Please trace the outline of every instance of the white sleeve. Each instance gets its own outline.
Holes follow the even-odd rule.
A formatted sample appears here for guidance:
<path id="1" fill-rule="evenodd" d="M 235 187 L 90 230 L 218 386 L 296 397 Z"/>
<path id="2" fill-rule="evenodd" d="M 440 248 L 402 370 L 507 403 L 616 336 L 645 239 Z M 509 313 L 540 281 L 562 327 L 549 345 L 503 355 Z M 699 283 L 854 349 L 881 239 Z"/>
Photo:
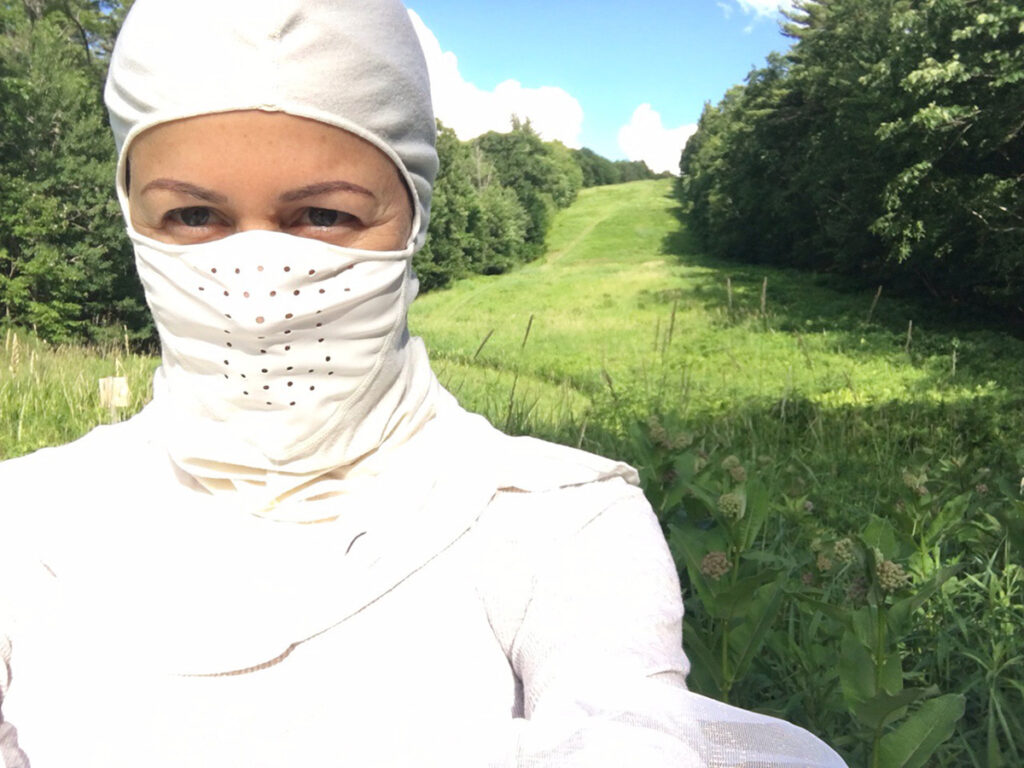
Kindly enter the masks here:
<path id="1" fill-rule="evenodd" d="M 640 492 L 631 489 L 538 561 L 516 626 L 499 617 L 494 630 L 507 643 L 512 667 L 522 683 L 523 717 L 514 720 L 513 756 L 504 757 L 492 764 L 528 768 L 585 768 L 628 765 L 662 768 L 745 766 L 749 768 L 838 768 L 845 765 L 838 755 L 810 733 L 785 722 L 729 706 L 685 690 L 685 677 L 689 667 L 681 646 L 683 608 L 676 569 L 654 514 Z M 571 503 L 575 494 L 568 493 L 564 500 Z"/>
<path id="2" fill-rule="evenodd" d="M 29 764 L 23 752 L 19 749 L 16 730 L 10 723 L 6 722 L 3 716 L 3 702 L 12 678 L 11 667 L 12 648 L 9 639 L 0 626 L 0 768 L 29 768 Z"/>

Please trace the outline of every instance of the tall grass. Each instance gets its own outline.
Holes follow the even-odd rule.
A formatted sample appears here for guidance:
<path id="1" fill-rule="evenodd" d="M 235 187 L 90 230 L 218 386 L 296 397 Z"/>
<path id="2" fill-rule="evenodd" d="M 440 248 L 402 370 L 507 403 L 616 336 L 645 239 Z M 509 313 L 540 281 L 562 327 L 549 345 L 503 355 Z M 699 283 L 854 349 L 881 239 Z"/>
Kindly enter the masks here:
<path id="1" fill-rule="evenodd" d="M 127 417 L 139 410 L 151 398 L 151 378 L 157 362 L 151 357 L 134 353 L 126 343 L 119 347 L 92 349 L 63 345 L 54 348 L 28 334 L 9 328 L 2 333 L 3 344 L 0 348 L 0 459 L 11 458 L 47 446 L 63 444 L 82 436 L 96 425 Z M 126 377 L 132 395 L 130 406 L 112 411 L 100 403 L 98 380 L 110 376 Z"/>

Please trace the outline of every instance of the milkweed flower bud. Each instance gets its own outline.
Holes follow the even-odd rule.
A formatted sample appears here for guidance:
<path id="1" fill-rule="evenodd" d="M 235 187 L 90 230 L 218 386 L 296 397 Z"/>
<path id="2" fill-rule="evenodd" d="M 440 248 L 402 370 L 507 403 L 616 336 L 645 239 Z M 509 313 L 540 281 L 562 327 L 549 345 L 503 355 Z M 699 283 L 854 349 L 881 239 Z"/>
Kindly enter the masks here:
<path id="1" fill-rule="evenodd" d="M 741 495 L 737 493 L 727 493 L 722 495 L 718 498 L 717 505 L 718 511 L 725 517 L 732 520 L 738 520 L 742 518 L 744 513 L 744 501 Z"/>
<path id="2" fill-rule="evenodd" d="M 701 574 L 715 582 L 728 573 L 732 566 L 725 552 L 719 551 L 712 551 L 705 555 L 701 562 L 700 569 Z"/>
<path id="3" fill-rule="evenodd" d="M 906 586 L 909 582 L 909 577 L 905 572 L 902 566 L 890 560 L 886 560 L 879 562 L 876 566 L 876 575 L 880 588 L 885 592 L 894 592 Z"/>
<path id="4" fill-rule="evenodd" d="M 721 466 L 724 470 L 729 471 L 741 465 L 741 463 L 738 457 L 734 455 L 729 455 L 721 461 Z"/>
<path id="5" fill-rule="evenodd" d="M 729 472 L 733 480 L 738 483 L 746 482 L 747 474 L 745 468 L 740 464 L 729 469 Z"/>
<path id="6" fill-rule="evenodd" d="M 833 564 L 831 559 L 823 553 L 819 553 L 816 560 L 816 566 L 820 572 L 827 572 L 832 568 Z"/>
<path id="7" fill-rule="evenodd" d="M 845 537 L 835 542 L 833 549 L 835 560 L 841 564 L 847 564 L 851 562 L 855 559 L 855 545 L 849 537 Z"/>

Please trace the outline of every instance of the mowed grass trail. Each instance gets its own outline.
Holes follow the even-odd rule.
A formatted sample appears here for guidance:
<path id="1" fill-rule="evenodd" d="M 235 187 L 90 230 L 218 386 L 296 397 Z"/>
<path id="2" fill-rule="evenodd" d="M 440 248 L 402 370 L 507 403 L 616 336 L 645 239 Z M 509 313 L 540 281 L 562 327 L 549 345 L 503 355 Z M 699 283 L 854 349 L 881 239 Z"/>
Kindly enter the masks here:
<path id="1" fill-rule="evenodd" d="M 546 257 L 507 275 L 469 278 L 448 289 L 423 296 L 412 306 L 412 332 L 423 335 L 440 378 L 469 409 L 482 412 L 498 425 L 636 459 L 624 438 L 630 422 L 651 413 L 752 455 L 786 455 L 802 482 L 831 495 L 845 487 L 863 500 L 865 475 L 899 479 L 902 468 L 928 460 L 924 454 L 955 455 L 974 450 L 993 452 L 986 462 L 1012 464 L 1021 418 L 1021 378 L 1024 342 L 986 328 L 948 328 L 939 311 L 862 291 L 837 290 L 825 279 L 799 272 L 711 261 L 692 249 L 679 218 L 669 179 L 584 190 L 575 204 L 556 218 Z"/>

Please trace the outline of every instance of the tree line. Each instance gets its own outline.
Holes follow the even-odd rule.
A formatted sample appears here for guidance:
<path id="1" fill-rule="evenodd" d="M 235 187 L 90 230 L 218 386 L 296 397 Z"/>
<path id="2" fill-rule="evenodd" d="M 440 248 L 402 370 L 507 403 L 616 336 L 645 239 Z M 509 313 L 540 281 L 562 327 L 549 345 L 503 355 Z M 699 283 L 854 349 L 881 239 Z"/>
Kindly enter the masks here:
<path id="1" fill-rule="evenodd" d="M 0 0 L 0 225 L 0 321 L 30 327 L 47 340 L 104 342 L 127 334 L 137 340 L 154 341 L 154 334 L 113 190 L 116 157 L 102 100 L 102 86 L 114 40 L 131 0 Z M 572 203 L 581 187 L 654 177 L 643 162 L 610 161 L 587 149 L 573 150 L 558 142 L 544 142 L 527 122 L 513 118 L 510 132 L 492 132 L 464 143 L 451 129 L 439 124 L 438 145 L 441 167 L 434 191 L 430 237 L 414 262 L 423 290 L 442 287 L 467 274 L 499 274 L 541 254 L 554 212 Z"/>
<path id="2" fill-rule="evenodd" d="M 774 54 L 715 105 L 706 104 L 697 131 L 681 153 L 679 193 L 692 230 L 707 251 L 722 257 L 838 272 L 906 291 L 920 292 L 943 301 L 1024 321 L 1024 5 L 1018 0 L 797 0 L 782 29 L 794 41 L 786 54 Z"/>

